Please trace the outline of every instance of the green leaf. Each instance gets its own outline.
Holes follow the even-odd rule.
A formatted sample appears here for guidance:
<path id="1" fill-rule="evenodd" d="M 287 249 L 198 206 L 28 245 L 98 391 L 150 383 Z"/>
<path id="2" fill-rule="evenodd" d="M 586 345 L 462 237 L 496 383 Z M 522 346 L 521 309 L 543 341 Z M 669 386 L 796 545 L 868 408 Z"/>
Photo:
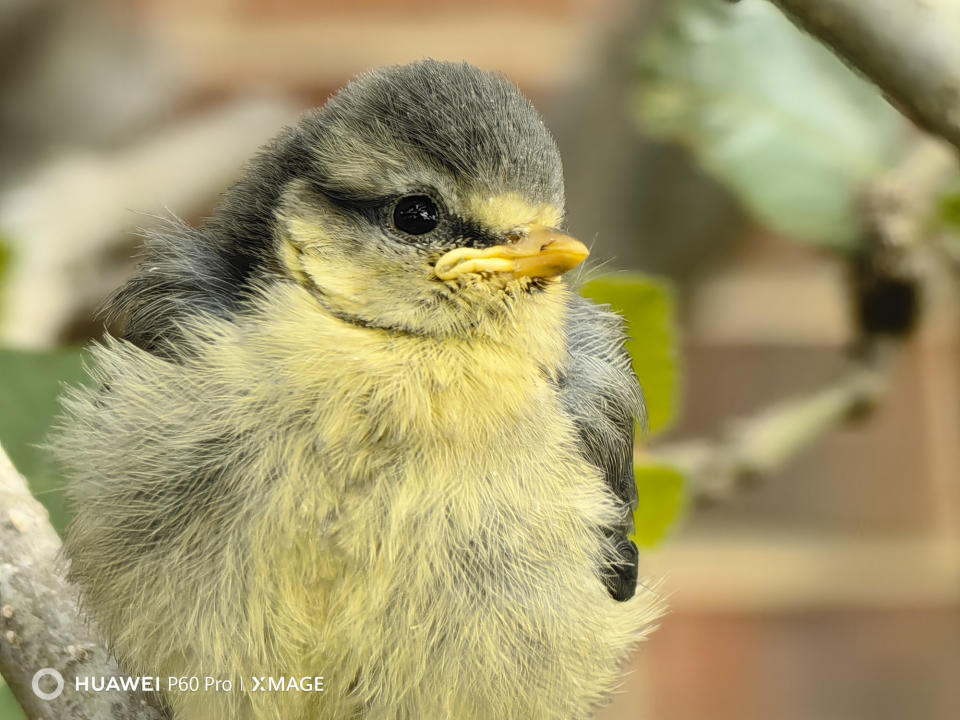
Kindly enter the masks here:
<path id="1" fill-rule="evenodd" d="M 3 299 L 5 294 L 3 289 L 10 266 L 12 254 L 11 246 L 8 240 L 0 233 L 0 318 L 2 318 L 3 310 Z"/>
<path id="2" fill-rule="evenodd" d="M 53 524 L 59 531 L 65 527 L 67 517 L 63 500 L 62 482 L 50 457 L 39 445 L 43 442 L 59 407 L 57 400 L 62 383 L 76 383 L 85 377 L 82 368 L 82 353 L 76 350 L 53 353 L 36 353 L 0 348 L 0 442 L 16 467 L 28 480 L 34 494 L 49 510 Z"/>
<path id="3" fill-rule="evenodd" d="M 9 267 L 12 251 L 9 241 L 0 233 L 0 284 L 1 284 Z"/>
<path id="4" fill-rule="evenodd" d="M 931 221 L 930 234 L 940 237 L 939 241 L 949 257 L 955 262 L 960 261 L 960 183 L 956 179 L 941 196 L 937 199 L 936 212 Z"/>
<path id="5" fill-rule="evenodd" d="M 938 199 L 938 211 L 939 219 L 946 225 L 948 229 L 954 232 L 960 232 L 960 190 L 955 190 L 945 194 Z"/>
<path id="6" fill-rule="evenodd" d="M 661 433 L 670 427 L 677 417 L 680 403 L 680 374 L 678 368 L 677 328 L 673 293 L 666 282 L 640 274 L 622 274 L 602 276 L 583 285 L 580 290 L 583 296 L 597 302 L 610 305 L 612 309 L 624 317 L 629 338 L 627 348 L 631 355 L 634 369 L 643 389 L 647 406 L 650 436 Z"/>
<path id="7" fill-rule="evenodd" d="M 19 704 L 14 697 L 12 692 L 9 687 L 4 684 L 0 683 L 0 720 L 27 720 L 26 716 Z"/>
<path id="8" fill-rule="evenodd" d="M 636 532 L 634 539 L 638 547 L 648 549 L 660 544 L 676 524 L 685 511 L 688 496 L 686 479 L 675 467 L 661 464 L 643 464 L 635 467 L 639 501 L 634 517 Z"/>
<path id="9" fill-rule="evenodd" d="M 646 133 L 685 145 L 708 171 L 735 193 L 747 209 L 769 228 L 803 241 L 850 249 L 856 247 L 860 234 L 855 202 L 860 185 L 892 164 L 900 148 L 905 122 L 874 87 L 862 80 L 820 44 L 797 29 L 768 0 L 747 0 L 734 4 L 708 0 L 678 0 L 667 4 L 658 25 L 646 36 L 638 57 L 641 83 L 637 99 L 638 118 Z"/>
<path id="10" fill-rule="evenodd" d="M 0 687 L 0 720 L 27 720 L 26 716 L 19 704 L 14 697 L 12 692 L 5 684 Z"/>

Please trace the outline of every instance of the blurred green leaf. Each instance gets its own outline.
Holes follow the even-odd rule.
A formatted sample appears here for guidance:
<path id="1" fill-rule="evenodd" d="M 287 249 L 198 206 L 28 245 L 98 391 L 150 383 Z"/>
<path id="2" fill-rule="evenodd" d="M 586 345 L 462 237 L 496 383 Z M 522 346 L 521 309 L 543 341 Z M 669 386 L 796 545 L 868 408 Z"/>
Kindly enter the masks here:
<path id="1" fill-rule="evenodd" d="M 16 467 L 28 480 L 34 494 L 49 510 L 54 527 L 61 531 L 65 526 L 67 517 L 63 500 L 62 482 L 50 457 L 39 445 L 44 439 L 58 410 L 57 397 L 61 390 L 61 383 L 77 383 L 84 377 L 81 351 L 75 350 L 56 353 L 36 353 L 0 348 L 0 442 Z"/>
<path id="2" fill-rule="evenodd" d="M 677 418 L 680 401 L 680 380 L 674 298 L 668 283 L 638 274 L 605 275 L 581 286 L 580 292 L 583 296 L 595 301 L 609 305 L 625 318 L 629 337 L 627 348 L 631 355 L 634 369 L 643 389 L 647 406 L 650 436 L 664 432 Z"/>
<path id="3" fill-rule="evenodd" d="M 955 181 L 947 192 L 938 198 L 936 212 L 932 222 L 932 234 L 938 235 L 943 248 L 951 259 L 955 262 L 960 261 L 960 182 Z"/>
<path id="4" fill-rule="evenodd" d="M 762 0 L 747 0 L 734 4 L 710 0 L 679 0 L 666 4 L 659 22 L 643 40 L 639 60 L 641 83 L 637 104 L 639 120 L 648 134 L 684 144 L 706 169 L 735 193 L 749 211 L 770 228 L 803 241 L 853 249 L 860 234 L 854 205 L 860 185 L 894 162 L 903 134 L 904 120 L 883 99 L 877 90 L 861 79 L 821 45 L 793 26 L 772 3 Z"/>
<path id="5" fill-rule="evenodd" d="M 660 464 L 642 464 L 635 467 L 639 501 L 634 517 L 636 532 L 634 539 L 638 547 L 648 549 L 659 545 L 675 525 L 685 510 L 688 496 L 686 478 L 672 466 Z"/>
<path id="6" fill-rule="evenodd" d="M 3 309 L 2 300 L 4 296 L 2 289 L 5 283 L 11 261 L 12 250 L 9 241 L 0 233 L 0 317 L 2 317 Z"/>
<path id="7" fill-rule="evenodd" d="M 12 691 L 5 685 L 0 685 L 0 720 L 27 720 L 26 716 L 19 704 L 14 697 Z"/>
<path id="8" fill-rule="evenodd" d="M 9 241 L 0 233 L 0 284 L 2 282 L 9 265 L 12 251 Z"/>
<path id="9" fill-rule="evenodd" d="M 955 190 L 944 195 L 938 200 L 939 210 L 939 219 L 953 232 L 960 232 L 960 190 Z"/>

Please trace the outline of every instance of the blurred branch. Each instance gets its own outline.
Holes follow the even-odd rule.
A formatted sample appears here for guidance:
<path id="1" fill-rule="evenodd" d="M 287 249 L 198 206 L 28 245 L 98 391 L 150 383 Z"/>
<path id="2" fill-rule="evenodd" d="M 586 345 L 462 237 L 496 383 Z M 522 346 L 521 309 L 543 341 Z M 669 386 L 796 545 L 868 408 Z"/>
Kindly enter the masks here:
<path id="1" fill-rule="evenodd" d="M 771 0 L 798 26 L 818 38 L 877 85 L 897 108 L 921 127 L 946 139 L 960 149 L 960 4 L 955 0 L 924 2 L 917 0 Z"/>
<path id="2" fill-rule="evenodd" d="M 913 331 L 919 318 L 923 295 L 930 295 L 931 278 L 930 267 L 944 247 L 937 217 L 939 200 L 945 189 L 957 176 L 957 159 L 952 147 L 937 138 L 917 133 L 898 165 L 868 184 L 860 195 L 858 208 L 863 229 L 861 251 L 851 258 L 850 276 L 861 335 L 861 348 L 866 348 L 878 336 L 905 338 Z"/>
<path id="3" fill-rule="evenodd" d="M 78 677 L 121 677 L 121 673 L 89 626 L 80 618 L 75 600 L 77 593 L 64 578 L 59 558 L 61 543 L 42 505 L 31 496 L 26 483 L 0 447 L 0 671 L 30 720 L 106 720 L 163 720 L 164 715 L 148 704 L 141 694 L 118 691 L 80 693 L 74 689 L 73 678 Z M 65 678 L 63 694 L 53 700 L 42 700 L 32 690 L 33 675 L 43 668 L 53 668 Z M 39 686 L 46 693 L 54 688 L 45 686 L 49 678 Z"/>
<path id="4" fill-rule="evenodd" d="M 104 277 L 97 264 L 105 253 L 129 240 L 129 232 L 155 223 L 157 215 L 167 212 L 184 215 L 203 209 L 235 176 L 256 147 L 268 139 L 294 116 L 291 107 L 275 101 L 245 101 L 221 110 L 211 116 L 187 122 L 143 140 L 131 148 L 110 154 L 73 155 L 59 159 L 27 182 L 0 197 L 0 231 L 11 246 L 12 258 L 9 277 L 3 288 L 0 340 L 23 347 L 40 348 L 54 346 L 62 329 L 80 306 L 97 303 L 121 279 Z"/>
<path id="5" fill-rule="evenodd" d="M 850 258 L 853 301 L 857 308 L 860 336 L 854 365 L 842 378 L 803 397 L 778 402 L 750 417 L 729 422 L 718 439 L 696 439 L 655 447 L 649 451 L 655 458 L 675 465 L 688 476 L 692 498 L 708 502 L 720 501 L 778 471 L 815 440 L 876 405 L 886 389 L 891 358 L 898 346 L 914 332 L 920 312 L 921 292 L 924 286 L 924 263 L 931 257 L 929 238 L 938 195 L 957 174 L 956 156 L 948 146 L 935 138 L 918 135 L 896 168 L 872 181 L 863 190 L 859 206 L 864 237 L 862 252 Z"/>
<path id="6" fill-rule="evenodd" d="M 906 248 L 925 237 L 931 214 L 936 211 L 936 204 L 940 194 L 951 180 L 957 176 L 958 167 L 957 158 L 950 146 L 938 139 L 918 133 L 899 164 L 889 172 L 869 184 L 862 194 L 861 211 L 862 221 L 868 235 L 890 248 Z"/>
<path id="7" fill-rule="evenodd" d="M 885 373 L 881 369 L 863 365 L 855 368 L 838 381 L 806 396 L 780 402 L 750 417 L 731 421 L 717 440 L 694 440 L 662 445 L 649 450 L 656 459 L 674 465 L 684 473 L 690 483 L 690 494 L 696 501 L 713 502 L 728 499 L 742 489 L 753 485 L 762 477 L 778 472 L 801 451 L 817 439 L 876 404 L 886 388 Z"/>

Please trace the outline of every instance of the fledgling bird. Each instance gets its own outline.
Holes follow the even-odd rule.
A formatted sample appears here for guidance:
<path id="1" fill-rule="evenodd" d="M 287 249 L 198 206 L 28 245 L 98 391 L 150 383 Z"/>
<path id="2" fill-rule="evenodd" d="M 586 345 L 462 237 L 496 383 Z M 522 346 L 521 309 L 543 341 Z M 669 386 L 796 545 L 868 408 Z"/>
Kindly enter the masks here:
<path id="1" fill-rule="evenodd" d="M 65 540 L 73 580 L 122 664 L 135 674 L 231 680 L 233 691 L 168 691 L 164 697 L 178 720 L 503 720 L 566 720 L 588 717 L 617 684 L 621 661 L 657 615 L 658 601 L 650 591 L 638 595 L 632 512 L 637 498 L 631 462 L 635 418 L 643 416 L 643 398 L 624 348 L 621 318 L 575 294 L 559 277 L 586 258 L 586 247 L 563 233 L 563 180 L 558 150 L 535 109 L 511 82 L 466 64 L 425 61 L 366 73 L 263 149 L 203 227 L 173 223 L 152 237 L 141 270 L 108 304 L 122 331 L 94 349 L 93 386 L 68 395 L 56 446 L 69 473 L 74 519 Z M 323 692 L 254 690 L 255 678 L 323 677 Z"/>

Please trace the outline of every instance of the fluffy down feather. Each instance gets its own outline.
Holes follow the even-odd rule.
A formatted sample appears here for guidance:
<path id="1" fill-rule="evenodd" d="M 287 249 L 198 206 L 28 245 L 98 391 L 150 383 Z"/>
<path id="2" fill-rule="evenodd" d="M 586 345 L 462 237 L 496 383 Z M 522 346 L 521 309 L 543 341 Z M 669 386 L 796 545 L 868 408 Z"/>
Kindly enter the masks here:
<path id="1" fill-rule="evenodd" d="M 277 257 L 278 205 L 292 178 L 306 179 L 332 197 L 329 150 L 317 151 L 317 131 L 337 128 L 347 98 L 329 114 L 310 118 L 267 148 L 209 223 L 196 231 L 174 223 L 152 240 L 141 272 L 112 302 L 124 331 L 94 349 L 93 386 L 68 393 L 56 447 L 71 477 L 69 491 L 75 514 L 65 545 L 86 606 L 130 672 L 162 676 L 207 676 L 234 681 L 234 692 L 167 693 L 177 720 L 411 720 L 423 718 L 565 720 L 584 718 L 616 687 L 623 658 L 658 614 L 658 596 L 644 587 L 633 600 L 636 566 L 623 544 L 635 495 L 631 472 L 632 417 L 642 411 L 642 398 L 624 353 L 619 319 L 577 297 L 562 283 L 490 293 L 489 306 L 464 325 L 464 303 L 437 302 L 428 333 L 407 333 L 346 322 L 319 302 L 317 292 L 285 274 Z M 545 134 L 520 153 L 499 138 L 500 155 L 473 167 L 466 156 L 432 170 L 453 179 L 486 171 L 480 191 L 517 191 L 532 202 L 563 202 L 552 141 Z M 526 108 L 498 79 L 467 67 L 427 63 L 419 91 L 447 97 L 437 75 L 449 74 L 462 108 Z M 335 206 L 316 212 L 315 235 L 322 239 L 324 218 L 341 212 L 341 228 L 377 228 L 344 175 Z M 253 676 L 324 676 L 325 692 L 251 693 Z M 481 118 L 460 125 L 469 133 L 516 136 L 518 129 L 490 129 Z M 372 296 L 372 306 L 418 302 L 412 280 L 410 295 Z M 442 155 L 443 148 L 408 146 L 396 139 L 412 156 Z M 539 119 L 523 110 L 517 123 L 529 134 Z M 398 138 L 407 125 L 383 123 Z"/>

